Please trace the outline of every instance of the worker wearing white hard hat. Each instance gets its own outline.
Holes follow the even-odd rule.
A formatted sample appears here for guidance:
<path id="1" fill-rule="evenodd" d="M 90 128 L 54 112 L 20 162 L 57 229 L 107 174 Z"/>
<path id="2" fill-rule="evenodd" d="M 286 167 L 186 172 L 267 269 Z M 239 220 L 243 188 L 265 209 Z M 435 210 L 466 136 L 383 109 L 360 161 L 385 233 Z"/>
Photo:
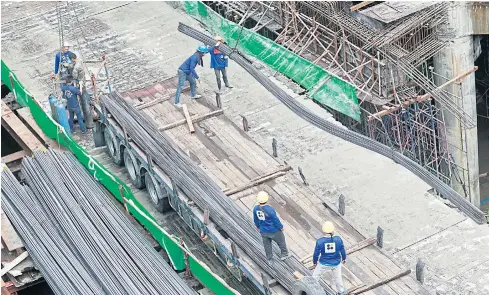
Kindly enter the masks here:
<path id="1" fill-rule="evenodd" d="M 217 41 L 216 45 L 210 48 L 209 51 L 211 59 L 210 64 L 210 68 L 214 69 L 215 74 L 219 92 L 221 92 L 222 88 L 221 81 L 221 75 L 224 83 L 227 88 L 233 88 L 229 83 L 227 73 L 228 63 L 229 59 L 227 55 L 221 51 L 219 47 L 220 47 L 221 43 L 224 43 L 224 39 L 220 36 L 216 36 L 215 39 Z"/>
<path id="2" fill-rule="evenodd" d="M 313 277 L 318 278 L 327 270 L 331 270 L 333 274 L 332 279 L 339 295 L 343 294 L 345 290 L 342 279 L 341 264 L 346 262 L 346 251 L 342 239 L 338 236 L 334 236 L 335 227 L 331 221 L 326 221 L 322 227 L 325 236 L 317 240 L 313 257 L 313 263 L 315 267 L 313 274 Z"/>
<path id="3" fill-rule="evenodd" d="M 56 55 L 55 57 L 54 74 L 50 76 L 53 78 L 57 75 L 63 76 L 66 75 L 67 70 L 65 66 L 62 65 L 71 64 L 71 61 L 69 57 L 72 53 L 72 52 L 68 50 L 71 45 L 72 44 L 68 42 L 64 42 L 63 45 L 60 50 Z"/>
<path id="4" fill-rule="evenodd" d="M 268 193 L 264 191 L 260 191 L 257 196 L 257 205 L 254 207 L 253 212 L 254 223 L 260 232 L 263 241 L 266 257 L 270 265 L 273 265 L 273 260 L 272 241 L 275 241 L 281 250 L 280 260 L 284 260 L 291 256 L 288 251 L 285 240 L 285 236 L 283 232 L 283 226 L 274 208 L 267 204 L 269 197 Z"/>

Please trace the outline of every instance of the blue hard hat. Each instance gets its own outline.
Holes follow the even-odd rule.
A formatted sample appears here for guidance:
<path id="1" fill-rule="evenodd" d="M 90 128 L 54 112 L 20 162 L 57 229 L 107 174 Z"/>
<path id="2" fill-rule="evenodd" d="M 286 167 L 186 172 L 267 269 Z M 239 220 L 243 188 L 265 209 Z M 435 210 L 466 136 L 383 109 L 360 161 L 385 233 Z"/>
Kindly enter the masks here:
<path id="1" fill-rule="evenodd" d="M 204 53 L 208 53 L 209 50 L 207 46 L 204 45 L 200 45 L 197 49 L 197 51 Z"/>

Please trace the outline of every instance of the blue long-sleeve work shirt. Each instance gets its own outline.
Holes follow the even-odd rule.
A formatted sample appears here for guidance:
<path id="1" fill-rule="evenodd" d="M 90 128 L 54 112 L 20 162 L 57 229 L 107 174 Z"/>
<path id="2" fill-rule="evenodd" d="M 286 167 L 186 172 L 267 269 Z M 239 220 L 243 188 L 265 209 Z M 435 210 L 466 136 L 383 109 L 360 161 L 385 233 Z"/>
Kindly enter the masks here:
<path id="1" fill-rule="evenodd" d="M 57 53 L 55 57 L 54 74 L 57 74 L 59 70 L 60 63 L 71 63 L 69 56 L 72 53 L 69 51 L 65 52 L 67 53 L 62 53 L 61 51 Z"/>
<path id="2" fill-rule="evenodd" d="M 66 85 L 68 86 L 61 86 L 61 89 L 63 93 L 64 98 L 67 100 L 67 105 L 68 109 L 75 109 L 79 107 L 78 97 L 76 96 L 81 95 L 81 91 L 78 88 L 71 85 Z"/>
<path id="3" fill-rule="evenodd" d="M 210 68 L 219 69 L 224 69 L 228 67 L 228 58 L 224 53 L 219 50 L 218 46 L 214 46 L 209 49 L 209 52 L 211 57 Z"/>
<path id="4" fill-rule="evenodd" d="M 346 253 L 345 248 L 343 242 L 341 238 L 337 236 L 329 237 L 323 237 L 317 240 L 314 252 L 313 259 L 313 264 L 317 264 L 319 258 L 320 264 L 330 266 L 336 266 L 340 264 L 342 260 L 346 260 Z"/>
<path id="5" fill-rule="evenodd" d="M 281 230 L 283 226 L 274 208 L 268 205 L 264 205 L 260 206 L 258 205 L 254 207 L 253 212 L 254 221 L 255 225 L 259 228 L 260 232 L 265 232 L 272 233 Z"/>
<path id="6" fill-rule="evenodd" d="M 186 60 L 185 61 L 179 68 L 179 70 L 181 70 L 186 74 L 192 74 L 197 80 L 199 77 L 195 70 L 196 66 L 198 65 L 199 57 L 197 53 L 195 53 Z"/>

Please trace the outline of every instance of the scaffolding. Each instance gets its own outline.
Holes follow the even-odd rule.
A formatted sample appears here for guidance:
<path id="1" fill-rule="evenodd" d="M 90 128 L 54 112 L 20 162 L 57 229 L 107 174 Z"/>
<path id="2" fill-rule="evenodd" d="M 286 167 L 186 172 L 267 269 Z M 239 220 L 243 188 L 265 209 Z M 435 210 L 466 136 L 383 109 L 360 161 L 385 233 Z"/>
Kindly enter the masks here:
<path id="1" fill-rule="evenodd" d="M 453 83 L 461 85 L 463 78 L 478 68 L 469 69 L 454 78 L 441 77 L 447 81 L 441 87 L 436 85 L 433 78 L 439 75 L 433 70 L 432 59 L 445 45 L 451 34 L 446 28 L 448 2 L 440 2 L 392 22 L 376 32 L 346 12 L 349 8 L 345 2 L 274 1 L 252 2 L 236 1 L 212 1 L 204 3 L 224 17 L 269 38 L 347 82 L 356 88 L 362 112 L 360 123 L 323 105 L 343 124 L 403 153 L 450 185 L 454 180 L 464 187 L 466 168 L 455 164 L 449 152 L 452 148 L 447 140 L 443 113 L 447 112 L 459 119 L 464 128 L 470 128 L 476 125 L 475 119 L 466 114 L 460 106 L 461 99 L 442 88 Z"/>

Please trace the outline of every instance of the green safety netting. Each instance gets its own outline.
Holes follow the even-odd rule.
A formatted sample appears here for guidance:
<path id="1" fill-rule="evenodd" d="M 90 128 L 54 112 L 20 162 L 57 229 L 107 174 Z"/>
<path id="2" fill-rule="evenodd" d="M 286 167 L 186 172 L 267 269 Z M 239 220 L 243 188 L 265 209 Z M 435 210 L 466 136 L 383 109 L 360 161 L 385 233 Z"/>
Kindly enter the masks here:
<path id="1" fill-rule="evenodd" d="M 299 84 L 310 92 L 313 99 L 360 122 L 360 109 L 355 87 L 337 77 L 333 76 L 322 68 L 303 58 L 271 40 L 224 18 L 201 2 L 185 1 L 184 4 L 186 12 L 204 24 L 209 31 L 216 35 L 220 35 L 224 37 L 229 46 L 237 49 L 260 60 L 275 70 L 283 74 Z"/>
<path id="2" fill-rule="evenodd" d="M 137 201 L 129 187 L 116 176 L 114 175 L 89 154 L 84 148 L 79 145 L 65 132 L 64 128 L 51 118 L 49 114 L 45 112 L 38 101 L 24 88 L 15 75 L 2 60 L 1 63 L 1 77 L 2 81 L 14 94 L 18 103 L 29 108 L 34 119 L 39 126 L 48 137 L 55 140 L 62 146 L 71 151 L 93 176 L 116 198 L 121 202 L 125 203 L 129 212 L 145 227 L 168 254 L 173 265 L 176 270 L 184 270 L 186 267 L 186 255 L 190 272 L 205 286 L 216 294 L 230 295 L 239 293 L 227 285 L 224 281 L 209 270 L 207 266 L 193 256 L 184 246 L 180 245 L 179 239 L 171 235 L 158 225 L 154 217 Z"/>

